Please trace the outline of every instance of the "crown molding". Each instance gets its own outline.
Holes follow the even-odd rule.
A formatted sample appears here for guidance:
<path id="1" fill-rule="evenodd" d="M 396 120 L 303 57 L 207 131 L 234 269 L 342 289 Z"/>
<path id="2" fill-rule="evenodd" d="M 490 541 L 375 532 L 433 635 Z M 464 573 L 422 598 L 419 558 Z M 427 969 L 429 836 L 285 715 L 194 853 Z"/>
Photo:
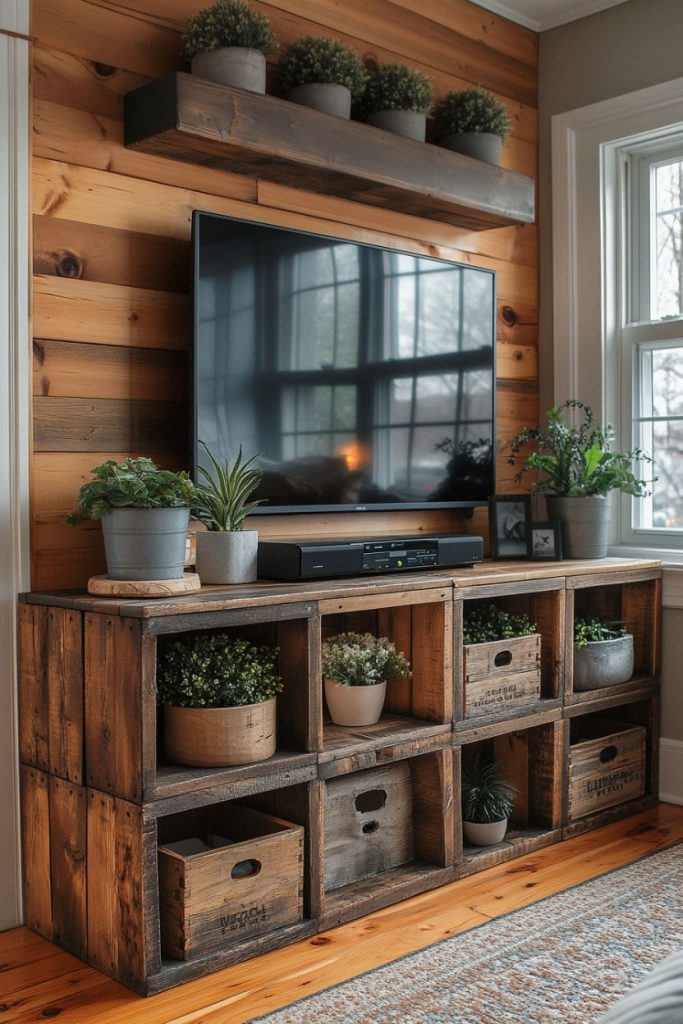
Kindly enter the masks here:
<path id="1" fill-rule="evenodd" d="M 477 5 L 494 13 L 534 31 L 540 33 L 592 15 L 627 1 L 625 0 L 586 0 L 582 3 L 575 4 L 572 10 L 551 15 L 538 19 L 527 16 L 501 0 L 473 0 Z"/>

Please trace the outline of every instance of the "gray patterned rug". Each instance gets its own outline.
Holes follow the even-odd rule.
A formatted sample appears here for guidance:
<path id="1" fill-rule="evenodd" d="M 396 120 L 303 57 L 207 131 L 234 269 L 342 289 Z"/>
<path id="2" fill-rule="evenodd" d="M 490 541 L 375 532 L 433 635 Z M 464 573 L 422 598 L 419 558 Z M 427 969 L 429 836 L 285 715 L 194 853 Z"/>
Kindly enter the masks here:
<path id="1" fill-rule="evenodd" d="M 444 940 L 258 1019 L 263 1024 L 554 1024 L 590 1024 L 664 958 L 683 946 L 683 843 L 468 931 Z"/>

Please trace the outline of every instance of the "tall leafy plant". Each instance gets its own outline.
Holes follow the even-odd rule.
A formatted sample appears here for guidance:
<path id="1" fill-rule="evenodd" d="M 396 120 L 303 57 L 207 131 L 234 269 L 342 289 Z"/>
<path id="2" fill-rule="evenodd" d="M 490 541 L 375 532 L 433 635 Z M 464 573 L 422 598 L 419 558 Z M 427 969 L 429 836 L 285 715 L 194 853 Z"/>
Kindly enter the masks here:
<path id="1" fill-rule="evenodd" d="M 213 468 L 213 473 L 207 468 L 201 465 L 197 468 L 204 481 L 197 484 L 194 508 L 197 515 L 207 526 L 210 531 L 233 532 L 242 530 L 245 519 L 253 509 L 263 502 L 259 500 L 249 500 L 260 482 L 262 472 L 253 466 L 257 456 L 244 460 L 241 446 L 235 460 L 231 465 L 228 460 L 218 460 L 204 442 L 200 442 L 208 455 Z"/>

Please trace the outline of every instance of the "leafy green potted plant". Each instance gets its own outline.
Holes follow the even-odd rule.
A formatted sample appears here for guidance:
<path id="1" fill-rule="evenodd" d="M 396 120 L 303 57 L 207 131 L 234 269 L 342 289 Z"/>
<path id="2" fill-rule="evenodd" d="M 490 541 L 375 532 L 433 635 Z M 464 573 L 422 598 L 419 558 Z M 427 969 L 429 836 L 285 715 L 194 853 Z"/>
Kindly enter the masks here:
<path id="1" fill-rule="evenodd" d="M 370 76 L 365 91 L 363 105 L 367 112 L 366 119 L 368 123 L 408 138 L 424 142 L 426 131 L 426 118 L 432 106 L 433 94 L 431 82 L 425 74 L 402 64 L 387 64 Z"/>
<path id="2" fill-rule="evenodd" d="M 492 164 L 499 165 L 501 161 L 502 145 L 511 130 L 511 121 L 505 106 L 491 93 L 479 88 L 471 88 L 466 90 L 449 93 L 438 102 L 435 110 L 436 134 L 439 145 Z"/>
<path id="3" fill-rule="evenodd" d="M 149 458 L 128 458 L 122 464 L 109 459 L 91 471 L 95 479 L 82 486 L 68 521 L 74 525 L 84 519 L 101 520 L 108 574 L 111 579 L 128 581 L 180 579 L 183 575 L 190 510 L 195 498 L 195 488 L 187 473 L 162 470 Z"/>
<path id="4" fill-rule="evenodd" d="M 597 427 L 593 410 L 576 399 L 569 399 L 562 405 L 547 412 L 547 427 L 524 428 L 511 442 L 512 454 L 508 460 L 511 465 L 521 462 L 518 482 L 529 471 L 539 471 L 542 477 L 532 486 L 535 493 L 545 494 L 549 519 L 562 524 L 562 548 L 566 558 L 595 559 L 605 557 L 607 549 L 609 505 L 607 497 L 613 489 L 637 498 L 647 495 L 648 481 L 640 479 L 633 473 L 633 465 L 638 462 L 653 463 L 651 457 L 637 448 L 621 453 L 610 450 L 615 435 L 612 426 Z M 567 417 L 571 410 L 579 410 L 583 418 L 578 427 L 568 422 Z M 537 450 L 523 458 L 522 451 L 530 443 L 536 444 Z"/>
<path id="5" fill-rule="evenodd" d="M 541 697 L 541 637 L 535 624 L 525 615 L 512 614 L 494 604 L 483 604 L 467 602 L 463 622 L 463 675 L 464 715 L 469 718 L 494 712 L 517 705 L 533 702 Z"/>
<path id="6" fill-rule="evenodd" d="M 286 48 L 279 62 L 278 67 L 281 83 L 288 100 L 312 107 L 322 112 L 349 119 L 352 101 L 361 99 L 368 76 L 362 60 L 354 50 L 332 39 L 321 37 L 308 36 L 295 42 Z"/>
<path id="7" fill-rule="evenodd" d="M 277 648 L 259 646 L 222 632 L 211 631 L 186 634 L 164 640 L 160 647 L 157 675 L 157 696 L 164 709 L 165 754 L 170 761 L 194 767 L 224 767 L 239 764 L 251 764 L 270 758 L 276 751 L 276 696 L 283 691 L 283 683 L 275 668 Z"/>
<path id="8" fill-rule="evenodd" d="M 508 821 L 514 805 L 515 788 L 505 780 L 498 765 L 487 760 L 479 758 L 468 764 L 463 765 L 461 783 L 462 814 L 464 838 L 468 843 L 478 846 L 490 846 L 501 842 L 507 831 Z"/>
<path id="9" fill-rule="evenodd" d="M 188 19 L 186 31 L 182 38 L 184 54 L 191 63 L 192 74 L 220 84 L 232 86 L 263 94 L 266 89 L 266 55 L 276 49 L 278 44 L 270 29 L 267 17 L 257 12 L 244 0 L 216 0 L 211 6 L 201 10 Z"/>
<path id="10" fill-rule="evenodd" d="M 406 678 L 411 676 L 410 664 L 402 653 L 397 652 L 395 645 L 386 637 L 376 637 L 369 633 L 345 632 L 332 637 L 322 644 L 322 665 L 325 694 L 331 718 L 337 724 L 347 726 L 364 726 L 374 724 L 379 720 L 385 700 L 387 679 L 394 677 Z"/>
<path id="11" fill-rule="evenodd" d="M 597 617 L 590 617 L 586 619 L 576 618 L 574 628 L 574 659 L 573 686 L 575 691 L 586 691 L 620 684 L 627 681 L 632 677 L 634 669 L 634 645 L 633 636 L 620 623 L 611 623 Z"/>
<path id="12" fill-rule="evenodd" d="M 250 500 L 261 478 L 261 471 L 252 466 L 257 456 L 244 460 L 241 447 L 233 463 L 218 460 L 205 444 L 201 442 L 210 461 L 213 471 L 202 465 L 197 468 L 204 481 L 197 484 L 194 506 L 196 515 L 209 529 L 196 533 L 196 568 L 202 582 L 208 584 L 232 584 L 253 582 L 257 577 L 258 530 L 243 530 L 244 520 L 261 501 Z"/>

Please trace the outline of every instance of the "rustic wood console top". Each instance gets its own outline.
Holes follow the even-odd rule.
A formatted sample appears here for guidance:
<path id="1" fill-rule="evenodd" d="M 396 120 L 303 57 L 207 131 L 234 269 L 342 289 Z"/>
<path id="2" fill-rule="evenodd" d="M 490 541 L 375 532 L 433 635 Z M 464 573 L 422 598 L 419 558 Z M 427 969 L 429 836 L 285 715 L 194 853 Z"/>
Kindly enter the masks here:
<path id="1" fill-rule="evenodd" d="M 260 583 L 236 587 L 207 587 L 188 597 L 126 601 L 65 592 L 26 594 L 20 606 L 20 693 L 26 924 L 140 992 L 151 993 L 307 936 L 430 888 L 639 810 L 656 800 L 661 567 L 657 561 L 611 559 L 581 562 L 489 562 L 467 569 L 300 583 Z M 230 768 L 188 768 L 165 761 L 156 698 L 157 645 L 167 636 L 199 629 L 221 629 L 279 647 L 279 670 L 286 686 L 278 702 L 278 748 L 270 761 Z M 186 842 L 200 820 L 231 821 L 231 802 L 239 800 L 259 812 L 298 827 L 299 832 L 279 836 L 283 848 L 304 850 L 296 921 L 269 927 L 265 901 L 248 920 L 226 913 L 224 927 L 246 929 L 220 938 L 221 919 L 202 933 L 202 916 L 183 893 L 195 930 L 190 941 L 162 935 L 171 897 L 162 886 L 177 862 L 166 853 L 161 883 L 159 847 Z M 348 628 L 390 636 L 412 661 L 413 679 L 389 682 L 385 712 L 377 725 L 359 729 L 333 725 L 326 714 L 320 672 L 320 640 Z M 533 619 L 540 639 L 526 656 L 539 666 L 536 684 L 516 687 L 514 672 L 487 692 L 478 676 L 476 699 L 469 703 L 462 637 L 463 614 L 471 601 L 489 601 Z M 494 848 L 463 845 L 459 790 L 461 758 L 477 752 L 499 761 L 519 792 L 509 834 Z M 572 682 L 574 614 L 622 620 L 634 637 L 635 665 L 632 679 L 618 686 L 574 693 Z M 374 868 L 369 868 L 351 824 L 363 785 L 375 779 L 391 804 L 368 823 Z M 604 746 L 624 738 L 609 778 L 596 777 L 593 762 Z M 289 920 L 281 904 L 271 920 Z"/>

